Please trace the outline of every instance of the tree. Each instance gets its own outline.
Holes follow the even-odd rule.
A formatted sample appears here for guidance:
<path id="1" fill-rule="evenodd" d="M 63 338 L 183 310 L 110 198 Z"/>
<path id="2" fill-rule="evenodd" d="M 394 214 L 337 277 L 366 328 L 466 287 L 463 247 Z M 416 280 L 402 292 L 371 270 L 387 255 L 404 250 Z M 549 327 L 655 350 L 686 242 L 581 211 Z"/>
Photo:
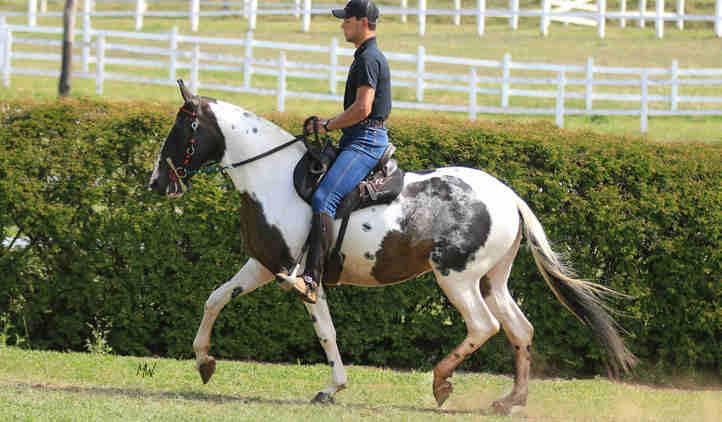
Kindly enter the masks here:
<path id="1" fill-rule="evenodd" d="M 72 73 L 72 48 L 74 37 L 74 33 L 76 10 L 76 4 L 75 0 L 66 0 L 63 17 L 63 37 L 61 70 L 58 91 L 60 97 L 65 97 L 69 95 L 70 89 L 70 84 Z"/>

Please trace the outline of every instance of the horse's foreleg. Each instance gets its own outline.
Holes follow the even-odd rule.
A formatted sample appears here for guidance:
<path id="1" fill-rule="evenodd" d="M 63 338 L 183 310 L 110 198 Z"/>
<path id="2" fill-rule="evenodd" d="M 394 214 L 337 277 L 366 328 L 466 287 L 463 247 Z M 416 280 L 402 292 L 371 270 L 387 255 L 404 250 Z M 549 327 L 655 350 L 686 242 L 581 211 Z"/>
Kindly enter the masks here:
<path id="1" fill-rule="evenodd" d="M 325 352 L 331 369 L 331 380 L 329 384 L 315 396 L 312 402 L 317 403 L 329 403 L 333 401 L 334 394 L 344 388 L 345 388 L 347 381 L 345 370 L 341 358 L 336 341 L 336 334 L 331 317 L 322 284 L 318 289 L 317 304 L 310 304 L 306 303 L 306 308 L 310 315 L 314 329 Z"/>
<path id="2" fill-rule="evenodd" d="M 453 390 L 448 378 L 452 376 L 453 372 L 463 361 L 468 356 L 475 351 L 492 336 L 497 333 L 500 327 L 498 322 L 492 314 L 483 300 L 478 287 L 478 276 L 469 272 L 465 273 L 457 273 L 450 276 L 442 276 L 439 272 L 435 271 L 437 282 L 451 302 L 461 314 L 465 322 L 467 330 L 467 336 L 462 343 L 453 350 L 450 354 L 437 364 L 433 371 L 433 392 L 438 406 L 442 406 Z"/>
<path id="3" fill-rule="evenodd" d="M 228 281 L 212 292 L 205 304 L 203 317 L 194 340 L 193 347 L 196 357 L 197 368 L 204 383 L 208 382 L 215 370 L 215 359 L 208 355 L 210 344 L 210 338 L 213 325 L 222 308 L 233 298 L 239 295 L 244 295 L 273 280 L 275 276 L 256 260 L 250 258 L 239 272 Z"/>
<path id="4" fill-rule="evenodd" d="M 531 357 L 530 350 L 533 333 L 533 328 L 520 309 L 508 291 L 507 284 L 513 261 L 518 250 L 521 237 L 521 231 L 513 246 L 506 255 L 487 275 L 481 282 L 481 289 L 485 300 L 493 314 L 500 322 L 513 348 L 515 372 L 513 389 L 507 396 L 495 401 L 492 405 L 493 410 L 499 413 L 508 414 L 513 406 L 525 405 L 527 399 Z"/>

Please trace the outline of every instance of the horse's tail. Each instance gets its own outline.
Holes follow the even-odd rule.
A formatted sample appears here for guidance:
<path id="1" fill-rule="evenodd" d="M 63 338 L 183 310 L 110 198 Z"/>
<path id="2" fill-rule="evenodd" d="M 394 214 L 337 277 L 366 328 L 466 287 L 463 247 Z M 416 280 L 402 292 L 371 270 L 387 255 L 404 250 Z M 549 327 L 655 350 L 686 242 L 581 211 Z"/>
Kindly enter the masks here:
<path id="1" fill-rule="evenodd" d="M 637 358 L 627 348 L 620 334 L 621 327 L 616 323 L 611 314 L 615 312 L 606 302 L 611 296 L 625 296 L 615 291 L 596 283 L 576 278 L 574 273 L 565 263 L 561 256 L 553 251 L 540 222 L 525 202 L 517 196 L 517 206 L 525 227 L 525 232 L 536 264 L 544 279 L 558 300 L 585 325 L 591 328 L 595 335 L 607 352 L 613 376 L 617 376 L 620 369 L 627 373 L 637 362 Z"/>

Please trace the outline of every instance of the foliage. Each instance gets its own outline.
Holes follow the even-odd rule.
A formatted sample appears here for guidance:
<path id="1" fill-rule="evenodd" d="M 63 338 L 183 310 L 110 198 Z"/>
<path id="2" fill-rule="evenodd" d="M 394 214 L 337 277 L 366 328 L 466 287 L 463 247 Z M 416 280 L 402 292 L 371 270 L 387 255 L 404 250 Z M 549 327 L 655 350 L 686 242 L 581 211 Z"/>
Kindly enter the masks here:
<path id="1" fill-rule="evenodd" d="M 177 202 L 157 197 L 145 188 L 159 148 L 173 121 L 173 107 L 142 103 L 104 103 L 89 101 L 67 101 L 54 103 L 15 102 L 4 105 L 0 140 L 0 232 L 26 237 L 29 245 L 0 248 L 0 314 L 7 315 L 5 341 L 21 336 L 32 348 L 83 350 L 98 337 L 91 330 L 102 320 L 109 331 L 102 336 L 115 353 L 188 357 L 207 294 L 238 271 L 245 258 L 239 232 L 237 191 L 222 175 L 197 176 L 193 191 Z M 722 339 L 722 206 L 720 146 L 709 145 L 649 145 L 639 140 L 560 130 L 548 124 L 430 122 L 404 118 L 394 119 L 390 132 L 401 165 L 409 170 L 454 165 L 481 168 L 510 185 L 533 208 L 559 252 L 569 255 L 579 273 L 635 297 L 615 304 L 627 315 L 619 320 L 630 333 L 629 346 L 642 360 L 646 374 L 700 371 L 721 375 Z M 401 285 L 379 289 L 342 287 L 328 292 L 343 358 L 348 363 L 428 369 L 464 338 L 465 328 L 462 320 L 428 275 Z M 212 353 L 220 357 L 282 362 L 323 362 L 325 358 L 299 300 L 271 285 L 229 303 L 215 325 Z M 527 249 L 522 249 L 512 271 L 510 289 L 535 328 L 534 367 L 538 373 L 579 376 L 605 372 L 602 354 L 587 329 L 564 310 L 544 284 Z M 464 364 L 465 369 L 511 372 L 511 355 L 504 337 L 498 334 Z M 301 116 L 274 115 L 269 118 L 295 133 L 300 129 Z"/>

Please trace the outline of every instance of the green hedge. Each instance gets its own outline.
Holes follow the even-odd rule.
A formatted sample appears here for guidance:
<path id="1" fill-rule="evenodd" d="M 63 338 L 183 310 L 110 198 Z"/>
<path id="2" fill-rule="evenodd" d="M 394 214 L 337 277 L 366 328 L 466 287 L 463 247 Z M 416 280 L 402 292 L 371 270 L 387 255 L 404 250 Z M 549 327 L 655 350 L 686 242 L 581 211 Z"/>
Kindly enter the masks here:
<path id="1" fill-rule="evenodd" d="M 19 233 L 30 240 L 30 247 L 0 248 L 0 325 L 3 342 L 45 349 L 82 350 L 99 329 L 107 328 L 107 340 L 115 353 L 188 357 L 207 295 L 236 272 L 245 260 L 239 229 L 238 197 L 231 183 L 221 175 L 197 176 L 193 191 L 178 202 L 157 197 L 145 188 L 159 147 L 173 121 L 174 105 L 74 101 L 54 103 L 4 103 L 0 136 L 0 227 L 7 237 Z M 639 140 L 559 130 L 549 124 L 471 123 L 451 119 L 433 123 L 393 118 L 390 131 L 401 165 L 409 170 L 459 164 L 483 169 L 511 185 L 532 207 L 559 251 L 569 255 L 581 275 L 593 278 L 636 297 L 617 304 L 628 316 L 620 319 L 630 333 L 629 346 L 643 361 L 642 373 L 706 372 L 719 379 L 722 369 L 722 271 L 721 267 L 722 147 L 706 145 L 655 145 Z M 379 289 L 341 287 L 328 293 L 344 361 L 349 363 L 428 369 L 465 337 L 464 323 L 428 275 L 401 285 Z M 231 302 L 218 318 L 213 335 L 212 353 L 218 357 L 272 361 L 324 362 L 324 357 L 300 301 L 272 285 Z M 522 248 L 511 277 L 510 289 L 535 327 L 534 364 L 537 373 L 577 376 L 604 373 L 603 355 L 588 331 L 563 309 L 541 279 L 528 252 Z M 511 355 L 503 335 L 498 335 L 464 364 L 465 369 L 511 372 Z M 295 133 L 302 116 L 269 116 Z"/>

